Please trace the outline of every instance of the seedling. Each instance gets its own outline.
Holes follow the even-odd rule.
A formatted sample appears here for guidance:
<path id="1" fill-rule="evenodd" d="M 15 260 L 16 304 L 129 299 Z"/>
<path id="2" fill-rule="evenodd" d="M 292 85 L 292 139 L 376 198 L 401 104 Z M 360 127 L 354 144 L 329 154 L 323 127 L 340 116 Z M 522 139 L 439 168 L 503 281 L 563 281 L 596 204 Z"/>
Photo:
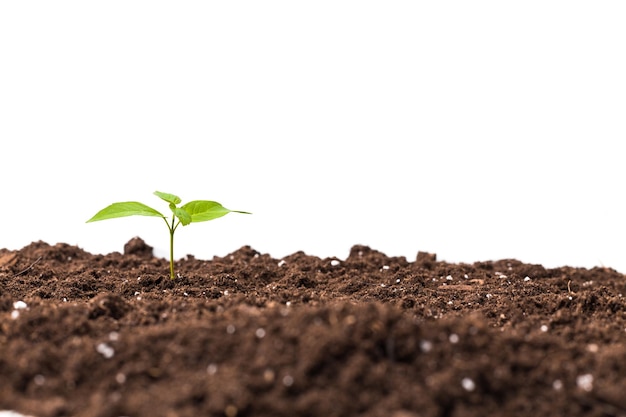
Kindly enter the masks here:
<path id="1" fill-rule="evenodd" d="M 158 211 L 142 203 L 136 202 L 120 202 L 114 203 L 103 209 L 86 222 L 86 223 L 102 220 L 131 216 L 136 215 L 158 217 L 163 218 L 169 230 L 170 238 L 170 275 L 171 279 L 175 279 L 174 270 L 174 234 L 179 225 L 185 226 L 191 223 L 203 222 L 218 218 L 232 212 L 246 214 L 252 214 L 242 211 L 230 210 L 224 207 L 219 203 L 213 201 L 201 200 L 192 201 L 178 207 L 182 200 L 176 195 L 155 191 L 154 194 L 163 200 L 168 203 L 173 215 L 170 222 L 166 216 L 165 216 Z"/>

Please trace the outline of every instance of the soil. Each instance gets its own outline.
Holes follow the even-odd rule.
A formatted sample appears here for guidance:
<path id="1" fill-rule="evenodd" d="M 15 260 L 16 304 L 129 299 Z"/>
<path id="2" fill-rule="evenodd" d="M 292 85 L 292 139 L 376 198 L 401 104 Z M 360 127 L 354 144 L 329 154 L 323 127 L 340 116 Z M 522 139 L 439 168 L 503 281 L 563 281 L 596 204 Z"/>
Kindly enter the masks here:
<path id="1" fill-rule="evenodd" d="M 169 260 L 154 257 L 151 248 L 137 237 L 126 244 L 124 253 L 92 254 L 72 245 L 35 242 L 17 251 L 0 249 L 0 408 L 38 417 L 65 416 L 91 417 L 146 416 L 389 416 L 393 417 L 538 416 L 626 416 L 626 278 L 610 268 L 547 268 L 512 259 L 464 264 L 438 262 L 435 255 L 419 251 L 415 259 L 392 257 L 366 246 L 354 245 L 347 257 L 322 259 L 299 251 L 279 260 L 246 246 L 226 256 L 202 261 L 190 255 L 176 263 L 177 279 L 169 279 Z"/>

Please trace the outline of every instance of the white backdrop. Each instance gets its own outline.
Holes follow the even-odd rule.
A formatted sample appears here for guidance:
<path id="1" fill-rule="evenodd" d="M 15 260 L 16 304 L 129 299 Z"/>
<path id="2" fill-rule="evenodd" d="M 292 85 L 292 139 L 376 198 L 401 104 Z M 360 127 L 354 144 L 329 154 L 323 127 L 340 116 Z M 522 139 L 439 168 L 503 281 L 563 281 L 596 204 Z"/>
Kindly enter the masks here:
<path id="1" fill-rule="evenodd" d="M 140 236 L 166 257 L 168 234 L 161 219 L 136 217 L 84 224 L 95 212 L 115 201 L 138 200 L 167 213 L 167 206 L 151 193 L 156 190 L 177 194 L 184 200 L 216 199 L 229 208 L 255 212 L 252 216 L 232 214 L 216 221 L 180 228 L 176 235 L 176 258 L 191 254 L 204 259 L 225 255 L 246 244 L 279 258 L 300 250 L 312 255 L 346 257 L 352 244 L 366 244 L 391 256 L 406 256 L 411 262 L 419 250 L 438 253 L 438 258 L 456 263 L 511 258 L 547 266 L 608 266 L 626 273 L 624 178 L 626 173 L 622 148 L 626 132 L 626 4 L 622 1 L 448 1 L 444 2 L 380 1 L 114 1 L 61 1 L 0 2 L 0 177 L 2 181 L 0 247 L 17 249 L 37 240 L 75 244 L 95 254 L 121 250 L 130 237 Z"/>

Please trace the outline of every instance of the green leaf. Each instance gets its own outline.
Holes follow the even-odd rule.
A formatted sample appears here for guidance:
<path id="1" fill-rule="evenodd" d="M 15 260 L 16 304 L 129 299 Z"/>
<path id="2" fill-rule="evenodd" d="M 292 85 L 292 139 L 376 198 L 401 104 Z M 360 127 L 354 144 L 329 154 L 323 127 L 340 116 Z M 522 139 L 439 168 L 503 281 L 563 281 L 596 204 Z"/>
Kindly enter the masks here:
<path id="1" fill-rule="evenodd" d="M 243 213 L 244 214 L 249 214 L 251 213 L 240 211 L 230 210 L 224 207 L 219 203 L 212 201 L 200 200 L 196 200 L 185 204 L 181 207 L 191 216 L 191 222 L 200 222 L 212 220 L 223 216 L 231 212 Z"/>
<path id="2" fill-rule="evenodd" d="M 163 200 L 169 203 L 171 203 L 175 205 L 181 203 L 182 200 L 177 196 L 172 194 L 155 191 L 154 194 L 159 197 Z"/>
<path id="3" fill-rule="evenodd" d="M 185 226 L 191 223 L 192 222 L 192 218 L 190 214 L 183 208 L 175 208 L 177 209 L 173 210 L 174 214 L 180 221 L 183 226 Z"/>
<path id="4" fill-rule="evenodd" d="M 86 222 L 92 222 L 102 220 L 136 215 L 160 217 L 165 218 L 162 214 L 156 210 L 144 204 L 137 202 L 117 202 L 119 203 L 114 203 L 101 210 Z"/>

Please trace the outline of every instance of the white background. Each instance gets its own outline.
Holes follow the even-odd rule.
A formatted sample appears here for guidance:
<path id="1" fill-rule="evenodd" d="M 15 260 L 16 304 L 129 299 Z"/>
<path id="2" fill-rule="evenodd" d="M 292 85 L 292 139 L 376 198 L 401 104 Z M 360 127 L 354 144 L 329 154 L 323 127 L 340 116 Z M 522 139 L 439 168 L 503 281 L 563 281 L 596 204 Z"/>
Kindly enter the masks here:
<path id="1" fill-rule="evenodd" d="M 217 200 L 230 209 L 253 211 L 253 216 L 230 214 L 224 218 L 179 229 L 176 234 L 176 258 L 191 254 L 204 259 L 225 255 L 245 245 L 279 258 L 300 250 L 312 255 L 345 259 L 352 245 L 360 244 L 413 261 L 418 250 L 437 253 L 439 259 L 458 263 L 507 258 L 548 266 L 607 266 L 626 273 L 624 178 L 626 174 L 623 149 L 626 129 L 626 4 L 622 1 L 313 1 L 4 1 L 0 3 L 0 220 L 0 247 L 18 249 L 36 240 L 75 244 L 92 253 L 120 252 L 131 237 L 140 236 L 166 257 L 169 234 L 159 218 L 135 217 L 84 224 L 95 212 L 115 201 L 137 200 L 167 213 L 167 205 L 151 194 L 156 190 L 177 194 L 185 201 L 196 199 Z"/>

